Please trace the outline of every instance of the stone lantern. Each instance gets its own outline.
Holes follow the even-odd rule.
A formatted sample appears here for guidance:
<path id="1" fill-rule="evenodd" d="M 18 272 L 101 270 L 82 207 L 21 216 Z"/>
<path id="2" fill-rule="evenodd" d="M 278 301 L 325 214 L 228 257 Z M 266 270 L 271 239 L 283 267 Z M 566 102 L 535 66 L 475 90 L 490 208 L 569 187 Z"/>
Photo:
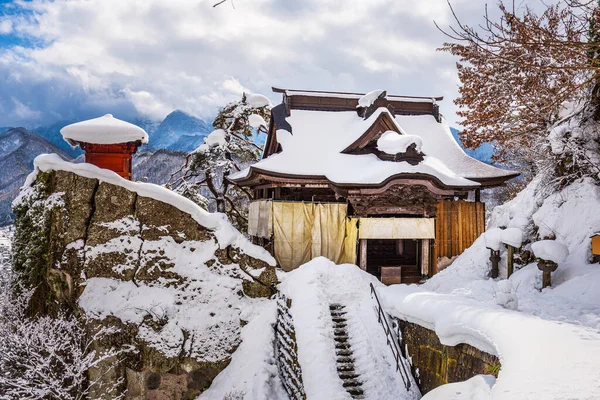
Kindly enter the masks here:
<path id="1" fill-rule="evenodd" d="M 553 240 L 542 240 L 531 244 L 531 248 L 538 262 L 538 269 L 543 272 L 542 281 L 542 289 L 551 286 L 551 273 L 555 271 L 558 267 L 558 264 L 565 262 L 569 255 L 569 251 L 566 246 Z"/>
<path id="2" fill-rule="evenodd" d="M 547 260 L 539 259 L 537 265 L 539 270 L 542 271 L 542 288 L 545 288 L 551 286 L 551 273 L 555 271 L 558 267 L 557 263 Z"/>
<path id="3" fill-rule="evenodd" d="M 114 118 L 110 113 L 101 117 L 72 124 L 61 129 L 62 136 L 71 146 L 79 146 L 85 153 L 85 162 L 101 168 L 112 170 L 124 178 L 131 180 L 132 174 L 132 155 L 136 153 L 138 147 L 148 142 L 148 134 L 141 128 L 133 124 Z"/>

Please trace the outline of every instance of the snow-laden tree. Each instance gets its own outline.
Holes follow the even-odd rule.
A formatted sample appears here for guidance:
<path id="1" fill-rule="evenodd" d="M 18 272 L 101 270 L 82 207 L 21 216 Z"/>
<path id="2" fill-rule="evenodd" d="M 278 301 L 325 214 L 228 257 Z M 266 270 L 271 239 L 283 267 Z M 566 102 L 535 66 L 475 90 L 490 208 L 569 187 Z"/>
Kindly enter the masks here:
<path id="1" fill-rule="evenodd" d="M 103 328 L 93 335 L 88 335 L 84 328 L 84 324 L 75 317 L 60 313 L 55 316 L 30 316 L 27 306 L 32 292 L 20 290 L 14 286 L 11 272 L 3 268 L 0 279 L 0 400 L 37 400 L 41 399 L 64 400 L 73 400 L 86 399 L 92 390 L 98 398 L 114 399 L 122 397 L 116 389 L 122 382 L 105 383 L 101 378 L 89 380 L 87 371 L 118 356 L 123 351 L 113 350 L 98 353 L 93 347 L 93 343 L 105 335 L 113 333 Z M 97 393 L 103 393 L 104 397 L 98 397 Z"/>
<path id="2" fill-rule="evenodd" d="M 212 124 L 215 130 L 209 134 L 204 143 L 186 157 L 186 164 L 172 176 L 170 185 L 177 188 L 180 193 L 203 206 L 201 198 L 201 189 L 206 188 L 211 201 L 216 204 L 216 211 L 228 214 L 232 221 L 238 228 L 244 226 L 246 219 L 246 214 L 242 206 L 249 198 L 250 194 L 227 181 L 224 177 L 245 167 L 259 160 L 262 149 L 254 140 L 254 131 L 266 133 L 270 116 L 270 102 L 265 96 L 254 94 L 243 94 L 241 100 L 227 104 L 218 114 Z"/>
<path id="3" fill-rule="evenodd" d="M 452 40 L 441 48 L 460 58 L 457 65 L 460 82 L 459 97 L 454 101 L 460 108 L 458 115 L 463 117 L 461 139 L 466 146 L 475 148 L 485 142 L 492 143 L 496 148 L 495 158 L 502 161 L 535 162 L 546 158 L 545 148 L 548 131 L 573 111 L 573 105 L 581 100 L 600 105 L 599 19 L 600 11 L 598 0 L 565 0 L 545 6 L 540 14 L 522 3 L 517 7 L 498 2 L 496 12 L 484 15 L 482 23 L 476 26 L 465 25 L 456 17 L 456 25 L 446 32 Z M 600 108 L 585 111 L 585 118 L 600 119 Z M 497 13 L 501 16 L 495 19 L 490 16 Z"/>

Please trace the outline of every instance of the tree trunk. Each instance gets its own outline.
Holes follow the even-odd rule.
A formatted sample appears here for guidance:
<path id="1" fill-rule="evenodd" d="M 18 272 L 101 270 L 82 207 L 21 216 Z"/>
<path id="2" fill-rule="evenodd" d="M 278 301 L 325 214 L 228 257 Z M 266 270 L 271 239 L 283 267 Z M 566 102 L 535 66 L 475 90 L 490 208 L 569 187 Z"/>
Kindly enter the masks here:
<path id="1" fill-rule="evenodd" d="M 214 200 L 216 200 L 216 211 L 218 212 L 225 213 L 226 211 L 226 205 L 225 198 L 223 197 L 218 197 Z"/>

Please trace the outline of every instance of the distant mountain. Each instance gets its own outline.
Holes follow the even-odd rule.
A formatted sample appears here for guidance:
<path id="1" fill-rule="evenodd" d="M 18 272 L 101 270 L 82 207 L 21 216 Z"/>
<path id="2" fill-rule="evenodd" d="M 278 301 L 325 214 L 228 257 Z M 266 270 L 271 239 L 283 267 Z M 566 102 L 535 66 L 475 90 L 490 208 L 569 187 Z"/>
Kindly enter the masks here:
<path id="1" fill-rule="evenodd" d="M 11 205 L 12 201 L 17 195 L 28 174 L 33 170 L 33 161 L 36 156 L 43 153 L 56 153 L 68 161 L 71 157 L 51 143 L 45 138 L 34 132 L 29 131 L 24 128 L 12 128 L 0 135 L 0 226 L 8 224 L 12 222 L 11 211 Z"/>
<path id="2" fill-rule="evenodd" d="M 492 156 L 494 152 L 492 145 L 489 143 L 484 143 L 476 149 L 469 149 L 464 147 L 460 138 L 459 134 L 460 130 L 450 127 L 452 134 L 457 142 L 469 156 L 485 163 L 490 164 L 492 163 Z"/>
<path id="3" fill-rule="evenodd" d="M 158 127 L 150 136 L 149 146 L 156 149 L 165 148 L 171 150 L 179 150 L 189 152 L 193 150 L 203 143 L 204 138 L 213 130 L 212 126 L 208 123 L 198 118 L 179 110 L 176 110 L 172 112 L 162 121 Z"/>
<path id="4" fill-rule="evenodd" d="M 78 146 L 74 148 L 64 140 L 60 132 L 61 129 L 66 126 L 75 122 L 77 122 L 73 120 L 63 120 L 54 123 L 50 125 L 38 127 L 32 130 L 39 134 L 46 139 L 55 146 L 70 156 L 74 158 L 84 153 Z"/>
<path id="5" fill-rule="evenodd" d="M 138 153 L 134 156 L 132 169 L 134 181 L 142 181 L 162 185 L 168 182 L 172 174 L 185 164 L 186 153 L 177 151 L 173 151 L 161 149 L 154 152 L 150 151 L 145 151 Z"/>

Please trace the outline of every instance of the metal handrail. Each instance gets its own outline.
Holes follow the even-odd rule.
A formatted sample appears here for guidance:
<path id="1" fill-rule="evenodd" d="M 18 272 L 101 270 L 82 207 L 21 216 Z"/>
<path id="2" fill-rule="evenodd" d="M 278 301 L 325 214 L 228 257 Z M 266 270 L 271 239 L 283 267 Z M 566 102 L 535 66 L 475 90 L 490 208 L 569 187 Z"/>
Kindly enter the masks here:
<path id="1" fill-rule="evenodd" d="M 372 297 L 374 297 L 377 303 L 378 313 L 378 320 L 382 326 L 386 335 L 387 342 L 391 349 L 396 361 L 396 370 L 399 371 L 407 391 L 410 389 L 411 385 L 409 376 L 401 353 L 395 340 L 384 312 L 378 297 L 373 283 L 370 283 L 371 293 Z"/>

